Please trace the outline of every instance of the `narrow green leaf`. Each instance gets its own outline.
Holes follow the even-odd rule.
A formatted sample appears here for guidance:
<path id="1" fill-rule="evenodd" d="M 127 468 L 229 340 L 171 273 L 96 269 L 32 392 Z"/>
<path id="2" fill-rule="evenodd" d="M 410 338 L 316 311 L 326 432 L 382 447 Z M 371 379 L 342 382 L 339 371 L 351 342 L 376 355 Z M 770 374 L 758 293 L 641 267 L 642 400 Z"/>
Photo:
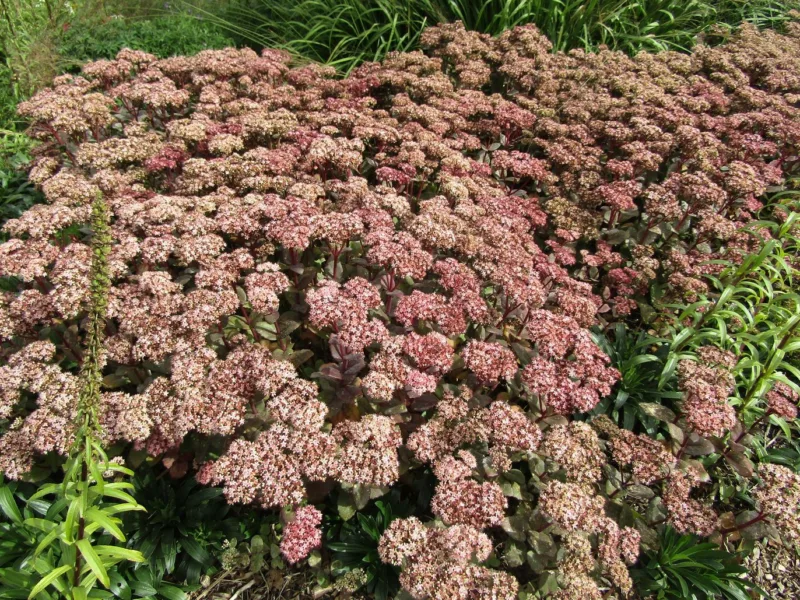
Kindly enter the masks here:
<path id="1" fill-rule="evenodd" d="M 53 483 L 42 486 L 28 499 L 28 502 L 38 499 L 51 494 L 55 494 L 59 493 L 61 488 L 61 484 L 57 484 Z"/>
<path id="2" fill-rule="evenodd" d="M 71 544 L 75 537 L 73 533 L 75 529 L 75 523 L 78 518 L 82 502 L 80 496 L 73 499 L 70 504 L 67 513 L 64 523 L 64 531 L 65 541 Z"/>
<path id="3" fill-rule="evenodd" d="M 180 543 L 184 550 L 193 558 L 198 562 L 205 566 L 210 566 L 213 562 L 210 554 L 195 540 L 189 537 L 181 539 Z"/>
<path id="4" fill-rule="evenodd" d="M 120 503 L 109 506 L 103 507 L 103 512 L 107 515 L 113 515 L 128 512 L 134 511 L 138 511 L 147 512 L 145 507 L 139 504 L 124 503 Z"/>
<path id="5" fill-rule="evenodd" d="M 114 484 L 105 484 L 103 495 L 107 497 L 111 497 L 120 500 L 125 503 L 132 504 L 136 505 L 137 503 L 134 497 L 127 493 L 115 488 L 110 487 Z"/>
<path id="6" fill-rule="evenodd" d="M 29 600 L 33 599 L 33 598 L 52 584 L 61 576 L 69 571 L 71 567 L 70 565 L 63 565 L 51 571 L 47 574 L 32 588 L 28 597 Z"/>
<path id="7" fill-rule="evenodd" d="M 73 588 L 72 589 L 73 600 L 87 600 L 88 596 L 88 593 L 86 588 L 82 586 L 78 586 Z"/>
<path id="8" fill-rule="evenodd" d="M 34 557 L 37 556 L 55 541 L 59 536 L 62 532 L 62 528 L 60 527 L 55 528 L 43 538 L 37 546 L 34 551 Z"/>
<path id="9" fill-rule="evenodd" d="M 103 511 L 96 508 L 90 508 L 84 515 L 85 519 L 92 523 L 96 523 L 119 541 L 124 543 L 125 537 L 122 531 L 114 519 L 105 514 Z"/>
<path id="10" fill-rule="evenodd" d="M 145 556 L 139 551 L 117 546 L 103 545 L 94 546 L 95 551 L 98 556 L 108 556 L 117 559 L 138 563 L 145 562 L 146 560 Z"/>
<path id="11" fill-rule="evenodd" d="M 91 544 L 90 540 L 85 538 L 76 542 L 77 549 L 80 551 L 87 565 L 102 584 L 108 589 L 110 583 L 109 576 L 101 560 L 96 553 Z"/>
<path id="12" fill-rule="evenodd" d="M 23 520 L 23 519 L 12 493 L 8 486 L 4 484 L 0 484 L 0 509 L 9 520 L 16 525 L 21 525 Z"/>
<path id="13" fill-rule="evenodd" d="M 56 523 L 44 519 L 36 518 L 29 518 L 24 520 L 24 524 L 44 532 L 48 533 L 57 527 Z"/>

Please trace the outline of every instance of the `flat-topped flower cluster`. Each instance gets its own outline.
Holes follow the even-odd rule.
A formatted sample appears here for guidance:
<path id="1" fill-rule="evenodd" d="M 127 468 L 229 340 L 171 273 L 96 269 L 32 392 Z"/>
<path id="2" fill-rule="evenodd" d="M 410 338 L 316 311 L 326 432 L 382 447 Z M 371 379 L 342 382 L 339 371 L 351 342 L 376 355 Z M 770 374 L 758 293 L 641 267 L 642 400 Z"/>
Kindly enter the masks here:
<path id="1" fill-rule="evenodd" d="M 278 51 L 224 50 L 162 60 L 126 49 L 114 60 L 89 63 L 80 76 L 64 76 L 19 108 L 42 145 L 30 175 L 48 199 L 4 227 L 13 238 L 0 246 L 0 276 L 16 278 L 17 290 L 0 296 L 0 333 L 4 366 L 0 367 L 0 472 L 21 478 L 41 454 L 67 451 L 72 433 L 91 255 L 87 225 L 93 200 L 102 194 L 112 214 L 111 287 L 105 352 L 104 434 L 108 442 L 127 441 L 169 464 L 176 476 L 196 468 L 199 481 L 222 485 L 229 501 L 298 509 L 298 521 L 288 526 L 285 552 L 293 563 L 318 544 L 319 513 L 304 507 L 309 482 L 334 482 L 345 488 L 385 488 L 430 466 L 438 482 L 430 508 L 436 524 L 426 528 L 417 518 L 393 524 L 380 547 L 383 559 L 405 567 L 403 585 L 417 598 L 515 598 L 516 579 L 475 564 L 489 558 L 495 536 L 527 505 L 566 546 L 557 571 L 577 584 L 561 591 L 562 597 L 599 598 L 602 585 L 631 590 L 626 564 L 636 562 L 640 535 L 605 509 L 604 466 L 614 463 L 644 485 L 664 485 L 668 519 L 679 528 L 707 533 L 715 527 L 713 512 L 688 497 L 695 481 L 668 445 L 599 420 L 591 425 L 571 420 L 608 396 L 619 377 L 588 328 L 636 312 L 653 279 L 668 281 L 668 293 L 684 299 L 702 292 L 708 259 L 751 252 L 758 240 L 739 232 L 760 207 L 759 197 L 796 167 L 800 134 L 800 30 L 785 36 L 744 28 L 724 47 L 700 47 L 691 55 L 551 54 L 549 43 L 530 25 L 491 38 L 449 24 L 425 32 L 426 53 L 397 54 L 339 80 L 332 69 L 313 65 L 291 69 L 289 57 Z M 706 366 L 682 365 L 686 420 L 697 434 L 721 435 L 737 420 L 726 405 L 726 366 L 721 359 Z M 536 474 L 540 495 L 506 493 L 504 474 L 537 458 L 549 466 Z"/>

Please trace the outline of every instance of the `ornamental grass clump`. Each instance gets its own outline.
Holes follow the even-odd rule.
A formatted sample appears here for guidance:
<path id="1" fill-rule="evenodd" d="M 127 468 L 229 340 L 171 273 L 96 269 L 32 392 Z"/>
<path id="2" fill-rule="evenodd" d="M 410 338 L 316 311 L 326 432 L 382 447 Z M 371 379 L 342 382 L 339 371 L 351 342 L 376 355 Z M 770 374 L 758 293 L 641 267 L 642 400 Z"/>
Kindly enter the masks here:
<path id="1" fill-rule="evenodd" d="M 400 582 L 415 598 L 515 598 L 519 587 L 543 586 L 562 598 L 600 598 L 604 590 L 631 591 L 630 566 L 666 521 L 681 532 L 730 534 L 710 502 L 695 496 L 707 480 L 698 459 L 738 423 L 729 405 L 731 357 L 721 354 L 679 364 L 682 414 L 647 407 L 666 423 L 658 438 L 620 429 L 607 418 L 582 418 L 612 392 L 620 376 L 589 330 L 647 312 L 651 282 L 680 302 L 706 291 L 705 275 L 760 248 L 761 239 L 742 228 L 757 217 L 764 191 L 796 173 L 800 134 L 800 26 L 790 26 L 788 36 L 743 27 L 724 47 L 700 47 L 692 54 L 550 53 L 550 43 L 531 25 L 491 38 L 450 24 L 424 32 L 425 53 L 394 54 L 338 80 L 333 69 L 312 65 L 294 68 L 280 51 L 222 50 L 160 60 L 137 50 L 85 65 L 81 76 L 65 75 L 19 108 L 43 146 L 30 174 L 48 200 L 4 226 L 12 239 L 0 246 L 0 274 L 17 284 L 0 298 L 0 332 L 4 364 L 0 369 L 0 468 L 9 478 L 22 478 L 43 454 L 66 454 L 76 413 L 91 279 L 89 223 L 93 199 L 101 192 L 110 211 L 109 294 L 99 420 L 105 444 L 145 451 L 178 478 L 193 470 L 199 482 L 222 486 L 229 502 L 294 511 L 281 545 L 288 561 L 298 562 L 319 545 L 321 515 L 306 503 L 335 488 L 358 506 L 432 469 L 436 484 L 428 515 L 392 522 L 379 548 L 382 559 L 403 569 Z M 782 472 L 764 471 L 756 482 L 763 523 L 771 520 L 770 493 L 794 484 Z M 508 573 L 481 566 L 496 551 Z"/>

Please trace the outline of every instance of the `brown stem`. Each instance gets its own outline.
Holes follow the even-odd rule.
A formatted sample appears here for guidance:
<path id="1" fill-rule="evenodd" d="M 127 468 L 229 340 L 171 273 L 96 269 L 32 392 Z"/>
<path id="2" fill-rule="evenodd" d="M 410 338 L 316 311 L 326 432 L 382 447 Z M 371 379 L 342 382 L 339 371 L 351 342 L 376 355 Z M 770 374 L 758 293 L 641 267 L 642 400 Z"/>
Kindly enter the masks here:
<path id="1" fill-rule="evenodd" d="M 684 453 L 689 441 L 689 436 L 691 432 L 686 432 L 684 435 L 684 439 L 682 443 L 676 456 L 676 460 L 681 460 L 683 453 Z"/>
<path id="2" fill-rule="evenodd" d="M 286 339 L 281 336 L 281 332 L 279 322 L 277 320 L 274 324 L 276 331 L 276 336 L 281 350 L 286 351 Z"/>
<path id="3" fill-rule="evenodd" d="M 618 215 L 618 209 L 614 208 L 611 212 L 609 216 L 608 228 L 612 230 L 614 226 Z"/>
<path id="4" fill-rule="evenodd" d="M 644 244 L 646 238 L 652 227 L 659 225 L 662 221 L 659 220 L 652 223 L 652 225 L 648 222 L 644 228 L 639 238 L 638 243 L 640 245 Z"/>
<path id="5" fill-rule="evenodd" d="M 504 303 L 504 312 L 501 318 L 496 325 L 496 327 L 501 325 L 510 314 L 515 310 L 521 306 L 521 303 L 514 304 L 513 306 L 509 306 L 508 296 L 506 296 Z"/>
<path id="6" fill-rule="evenodd" d="M 242 311 L 247 324 L 249 328 L 253 334 L 255 341 L 260 341 L 261 337 L 258 333 L 256 329 L 252 326 L 251 315 L 245 306 L 242 306 Z"/>
<path id="7" fill-rule="evenodd" d="M 624 475 L 623 475 L 620 487 L 616 489 L 615 489 L 613 493 L 609 495 L 609 499 L 612 499 L 616 497 L 618 493 L 626 489 L 629 485 L 630 481 L 625 483 L 624 479 Z"/>
<path id="8" fill-rule="evenodd" d="M 338 260 L 342 250 L 338 249 L 335 245 L 331 245 L 331 251 L 333 262 L 332 277 L 335 281 L 337 277 L 337 272 Z"/>
<path id="9" fill-rule="evenodd" d="M 747 430 L 743 430 L 736 438 L 733 443 L 738 443 L 744 436 L 748 434 L 754 429 L 756 425 L 762 421 L 770 415 L 773 414 L 771 410 L 767 410 L 762 416 L 755 420 Z"/>
<path id="10" fill-rule="evenodd" d="M 61 339 L 67 349 L 79 366 L 83 364 L 83 355 L 80 348 L 76 348 L 66 335 L 56 330 L 55 330 Z"/>
<path id="11" fill-rule="evenodd" d="M 744 523 L 728 528 L 724 528 L 720 530 L 721 535 L 726 535 L 730 533 L 735 532 L 741 531 L 751 526 L 756 523 L 760 522 L 766 519 L 766 515 L 763 513 L 759 513 L 757 516 Z"/>

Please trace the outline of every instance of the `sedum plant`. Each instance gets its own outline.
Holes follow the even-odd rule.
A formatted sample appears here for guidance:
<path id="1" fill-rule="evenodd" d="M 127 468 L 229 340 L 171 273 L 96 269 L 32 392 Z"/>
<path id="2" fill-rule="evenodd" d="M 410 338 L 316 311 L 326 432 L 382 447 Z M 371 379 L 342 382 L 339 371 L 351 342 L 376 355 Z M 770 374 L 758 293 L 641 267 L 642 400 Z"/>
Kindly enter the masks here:
<path id="1" fill-rule="evenodd" d="M 765 192 L 796 173 L 800 124 L 800 29 L 790 25 L 787 36 L 743 28 L 724 46 L 630 58 L 614 52 L 557 54 L 534 26 L 513 29 L 493 39 L 449 24 L 421 34 L 426 51 L 394 55 L 338 79 L 332 69 L 315 65 L 297 67 L 280 51 L 222 50 L 165 59 L 130 49 L 64 77 L 20 107 L 44 148 L 30 172 L 48 200 L 4 226 L 13 239 L 0 246 L 0 274 L 19 283 L 0 299 L 0 334 L 6 366 L 0 367 L 0 469 L 11 479 L 22 479 L 46 455 L 70 455 L 73 422 L 104 469 L 101 446 L 117 445 L 163 465 L 168 474 L 222 487 L 227 501 L 282 512 L 280 552 L 292 564 L 321 557 L 324 498 L 335 493 L 343 519 L 398 486 L 433 476 L 431 502 L 387 526 L 377 541 L 377 557 L 400 570 L 399 585 L 414 598 L 518 597 L 549 593 L 560 599 L 631 593 L 640 548 L 653 549 L 664 526 L 730 543 L 744 532 L 778 526 L 787 543 L 798 540 L 799 476 L 779 464 L 764 463 L 752 469 L 737 455 L 734 495 L 710 493 L 715 456 L 739 454 L 718 445 L 740 434 L 735 416 L 736 356 L 725 347 L 692 342 L 692 356 L 680 354 L 692 331 L 671 340 L 679 402 L 638 402 L 652 428 L 632 432 L 604 415 L 586 416 L 616 390 L 621 376 L 591 330 L 644 319 L 654 326 L 665 323 L 655 312 L 663 303 L 702 300 L 720 262 L 759 256 L 762 240 L 745 228 L 757 226 Z M 99 341 L 99 324 L 86 309 L 93 282 L 86 232 L 99 192 L 109 207 L 108 300 L 103 360 L 86 355 L 77 339 L 87 315 Z M 785 416 L 797 400 L 788 383 L 770 401 Z M 92 366 L 92 404 L 80 393 L 88 364 Z"/>

